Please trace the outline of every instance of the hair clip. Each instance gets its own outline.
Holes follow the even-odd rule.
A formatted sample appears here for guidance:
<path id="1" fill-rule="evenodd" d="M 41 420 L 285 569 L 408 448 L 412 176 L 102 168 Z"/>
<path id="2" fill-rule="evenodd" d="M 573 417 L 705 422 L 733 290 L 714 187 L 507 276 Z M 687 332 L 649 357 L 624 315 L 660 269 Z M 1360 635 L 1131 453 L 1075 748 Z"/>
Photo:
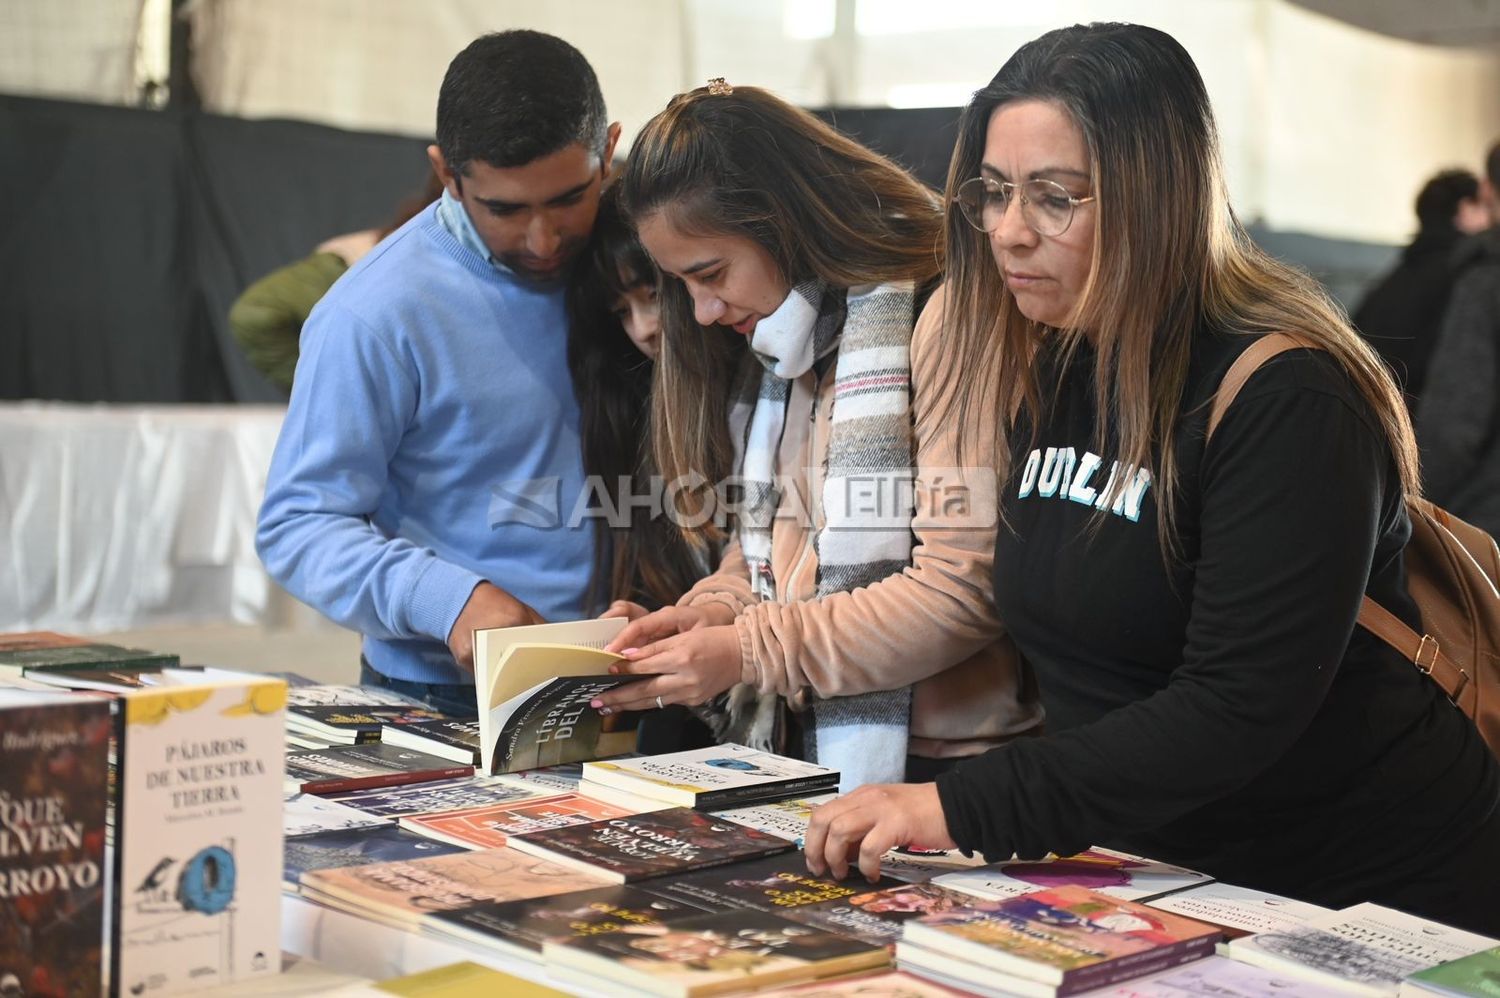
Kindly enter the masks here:
<path id="1" fill-rule="evenodd" d="M 734 91 L 733 86 L 728 84 L 723 76 L 708 79 L 707 86 L 707 90 L 710 95 L 717 96 L 723 96 L 732 95 Z"/>

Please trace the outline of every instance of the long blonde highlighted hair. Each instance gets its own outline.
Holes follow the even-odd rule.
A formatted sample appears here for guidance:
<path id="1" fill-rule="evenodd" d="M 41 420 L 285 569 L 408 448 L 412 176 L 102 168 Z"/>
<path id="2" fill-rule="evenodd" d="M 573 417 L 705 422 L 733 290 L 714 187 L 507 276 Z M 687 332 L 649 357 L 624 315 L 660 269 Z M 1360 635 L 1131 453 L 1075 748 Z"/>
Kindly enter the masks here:
<path id="1" fill-rule="evenodd" d="M 679 95 L 649 121 L 635 141 L 619 183 L 624 207 L 635 227 L 663 212 L 680 232 L 748 237 L 767 251 L 790 286 L 815 277 L 836 289 L 901 279 L 926 284 L 940 274 L 942 210 L 935 195 L 902 168 L 764 89 L 738 85 L 729 93 L 699 89 Z M 713 484 L 734 472 L 727 415 L 747 351 L 744 338 L 696 322 L 692 301 L 682 281 L 665 279 L 660 289 L 661 351 L 656 365 L 652 402 L 652 436 L 658 470 L 668 483 L 696 475 Z M 695 523 L 708 495 L 678 493 L 679 512 Z M 712 520 L 693 530 L 694 539 L 718 539 L 723 533 Z"/>
<path id="2" fill-rule="evenodd" d="M 1007 481 L 1017 406 L 1042 413 L 1042 389 L 1032 362 L 1042 337 L 1055 337 L 1065 358 L 1086 338 L 1095 346 L 1096 442 L 1102 447 L 1112 423 L 1121 466 L 1150 468 L 1157 483 L 1157 513 L 1164 558 L 1176 553 L 1175 510 L 1179 472 L 1173 437 L 1182 406 L 1194 333 L 1205 326 L 1235 335 L 1293 331 L 1328 351 L 1367 401 L 1386 437 L 1406 493 L 1419 492 L 1418 456 L 1407 409 L 1386 367 L 1349 324 L 1341 308 L 1308 276 L 1275 260 L 1255 246 L 1229 206 L 1213 115 L 1205 86 L 1190 56 L 1174 38 L 1156 29 L 1128 24 L 1089 24 L 1054 30 L 1022 46 L 965 108 L 948 179 L 944 235 L 949 266 L 943 336 L 960 357 L 953 370 L 950 413 L 961 417 L 990 385 L 1013 404 L 996 437 L 995 461 Z M 1062 329 L 1047 329 L 1023 316 L 1001 279 L 986 236 L 966 223 L 953 199 L 961 182 L 979 175 L 990 117 L 999 106 L 1022 99 L 1054 102 L 1076 123 L 1087 145 L 1096 217 L 1092 266 L 1072 319 Z"/>

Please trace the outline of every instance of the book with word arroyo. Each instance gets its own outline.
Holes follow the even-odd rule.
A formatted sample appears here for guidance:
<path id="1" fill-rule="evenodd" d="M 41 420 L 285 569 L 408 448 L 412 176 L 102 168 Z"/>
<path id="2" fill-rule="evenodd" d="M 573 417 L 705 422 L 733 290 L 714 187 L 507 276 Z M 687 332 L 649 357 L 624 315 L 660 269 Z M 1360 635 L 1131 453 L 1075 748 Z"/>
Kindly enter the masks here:
<path id="1" fill-rule="evenodd" d="M 470 848 L 495 848 L 506 845 L 509 838 L 515 835 L 632 815 L 635 811 L 583 796 L 568 794 L 438 813 L 403 817 L 398 822 L 410 831 L 445 842 Z"/>
<path id="2" fill-rule="evenodd" d="M 1209 955 L 1220 936 L 1217 929 L 1199 922 L 1075 886 L 1059 886 L 997 901 L 978 901 L 972 906 L 928 915 L 906 923 L 896 952 L 900 966 L 918 971 L 935 970 L 945 978 L 1023 994 L 1068 995 L 1115 984 Z"/>
<path id="3" fill-rule="evenodd" d="M 509 628 L 478 629 L 474 632 L 476 693 L 479 705 L 481 773 L 507 773 L 616 755 L 635 749 L 636 713 L 602 715 L 588 705 L 597 695 L 638 677 L 610 675 L 610 666 L 624 659 L 602 649 L 626 626 L 623 617 Z"/>
<path id="4" fill-rule="evenodd" d="M 530 899 L 491 902 L 431 915 L 424 920 L 424 931 L 456 938 L 529 961 L 541 961 L 544 942 L 561 941 L 632 926 L 666 923 L 707 913 L 705 909 L 679 899 L 664 897 L 633 885 L 613 885 Z"/>
<path id="5" fill-rule="evenodd" d="M 53 669 L 132 668 L 141 669 L 157 669 L 179 665 L 178 655 L 124 647 L 51 632 L 41 631 L 0 634 L 0 674 L 19 675 Z"/>
<path id="6" fill-rule="evenodd" d="M 326 798 L 372 816 L 396 819 L 407 816 L 443 812 L 504 803 L 512 803 L 556 795 L 555 791 L 504 778 L 469 776 L 406 785 L 329 793 Z"/>
<path id="7" fill-rule="evenodd" d="M 790 850 L 793 844 L 780 837 L 724 822 L 701 812 L 685 808 L 670 809 L 523 834 L 510 838 L 510 847 L 621 883 L 733 863 Z"/>
<path id="8" fill-rule="evenodd" d="M 653 797 L 675 805 L 714 811 L 754 802 L 814 795 L 836 789 L 840 774 L 835 770 L 734 744 L 724 744 L 699 749 L 621 760 L 586 762 L 583 767 L 582 792 L 587 793 L 591 783 L 648 797 Z"/>
<path id="9" fill-rule="evenodd" d="M 314 871 L 429 858 L 463 852 L 463 848 L 423 837 L 399 828 L 393 822 L 375 827 L 317 833 L 285 840 L 283 850 L 283 889 L 295 893 L 299 891 L 302 876 Z"/>
<path id="10" fill-rule="evenodd" d="M 120 800 L 115 825 L 113 985 L 123 994 L 151 996 L 230 983 L 280 971 L 280 891 L 282 867 L 282 796 L 285 681 L 253 675 L 225 673 L 220 681 L 210 684 L 169 686 L 122 693 L 118 762 Z"/>
<path id="11" fill-rule="evenodd" d="M 705 996 L 794 984 L 890 966 L 890 954 L 884 946 L 872 945 L 788 920 L 770 912 L 742 910 L 697 916 L 669 922 L 634 926 L 569 940 L 546 942 L 543 951 L 548 967 L 560 982 L 570 983 L 588 993 L 596 991 L 599 982 L 608 982 L 636 993 L 677 996 Z"/>
<path id="12" fill-rule="evenodd" d="M 388 924 L 410 929 L 418 927 L 424 916 L 438 911 L 458 909 L 487 902 L 544 896 L 604 885 L 603 879 L 508 848 L 458 852 L 432 858 L 307 872 L 301 879 L 303 896 Z"/>
<path id="13" fill-rule="evenodd" d="M 482 759 L 480 748 L 480 726 L 477 718 L 440 717 L 433 719 L 402 719 L 388 720 L 381 728 L 379 740 L 386 744 L 413 749 L 458 762 L 480 766 Z"/>
<path id="14" fill-rule="evenodd" d="M 1424 970 L 1498 945 L 1496 940 L 1413 916 L 1373 903 L 1363 903 L 1311 919 L 1295 927 L 1230 940 L 1226 951 L 1232 958 L 1316 983 L 1359 994 L 1380 995 L 1396 993 L 1403 979 Z"/>
<path id="15" fill-rule="evenodd" d="M 1066 857 L 1051 856 L 1037 861 L 1012 860 L 941 875 L 933 882 L 988 900 L 998 900 L 1021 895 L 1042 888 L 1068 885 L 1082 887 L 1125 900 L 1141 900 L 1209 882 L 1209 876 L 1188 869 L 1102 848 L 1094 848 Z"/>
<path id="16" fill-rule="evenodd" d="M 0 972 L 13 975 L 26 993 L 98 996 L 104 987 L 106 828 L 113 702 L 107 697 L 0 690 Z"/>
<path id="17" fill-rule="evenodd" d="M 472 775 L 474 768 L 412 750 L 373 743 L 360 745 L 340 745 L 318 750 L 290 753 L 285 756 L 285 791 L 320 794 L 424 782 Z"/>

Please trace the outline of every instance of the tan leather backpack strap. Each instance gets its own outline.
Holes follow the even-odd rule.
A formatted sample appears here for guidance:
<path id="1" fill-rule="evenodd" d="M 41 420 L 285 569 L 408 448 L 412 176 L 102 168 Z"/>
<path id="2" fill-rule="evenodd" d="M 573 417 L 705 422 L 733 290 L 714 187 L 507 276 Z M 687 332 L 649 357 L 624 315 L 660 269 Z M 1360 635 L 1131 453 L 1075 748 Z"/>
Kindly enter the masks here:
<path id="1" fill-rule="evenodd" d="M 1471 676 L 1443 653 L 1437 640 L 1427 635 L 1419 635 L 1367 595 L 1363 599 L 1358 618 L 1359 624 L 1390 646 L 1428 676 L 1457 704 L 1468 687 Z"/>
<path id="2" fill-rule="evenodd" d="M 1271 333 L 1263 336 L 1243 351 L 1226 372 L 1214 397 L 1207 425 L 1205 444 L 1212 436 L 1227 410 L 1247 381 L 1261 366 L 1272 358 L 1286 351 L 1302 348 L 1320 349 L 1315 343 L 1291 333 Z"/>

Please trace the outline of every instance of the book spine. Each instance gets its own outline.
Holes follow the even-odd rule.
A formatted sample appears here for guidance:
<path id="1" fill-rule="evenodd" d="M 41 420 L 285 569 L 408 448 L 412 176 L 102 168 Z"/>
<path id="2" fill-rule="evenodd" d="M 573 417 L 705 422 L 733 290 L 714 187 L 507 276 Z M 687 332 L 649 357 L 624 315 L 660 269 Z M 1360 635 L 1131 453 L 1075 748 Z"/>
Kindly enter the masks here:
<path id="1" fill-rule="evenodd" d="M 384 788 L 474 775 L 474 766 L 454 766 L 441 769 L 418 772 L 401 772 L 377 774 L 363 777 L 323 777 L 301 782 L 301 792 L 318 795 L 359 790 Z"/>
<path id="2" fill-rule="evenodd" d="M 1182 941 L 1088 967 L 1065 971 L 1057 992 L 1058 998 L 1105 987 L 1178 966 L 1213 954 L 1217 936 L 1204 936 Z"/>
<path id="3" fill-rule="evenodd" d="M 750 786 L 703 792 L 698 794 L 692 806 L 699 810 L 714 810 L 723 809 L 746 803 L 768 803 L 837 789 L 837 774 L 820 774 L 816 776 L 795 779 L 783 784 Z"/>

